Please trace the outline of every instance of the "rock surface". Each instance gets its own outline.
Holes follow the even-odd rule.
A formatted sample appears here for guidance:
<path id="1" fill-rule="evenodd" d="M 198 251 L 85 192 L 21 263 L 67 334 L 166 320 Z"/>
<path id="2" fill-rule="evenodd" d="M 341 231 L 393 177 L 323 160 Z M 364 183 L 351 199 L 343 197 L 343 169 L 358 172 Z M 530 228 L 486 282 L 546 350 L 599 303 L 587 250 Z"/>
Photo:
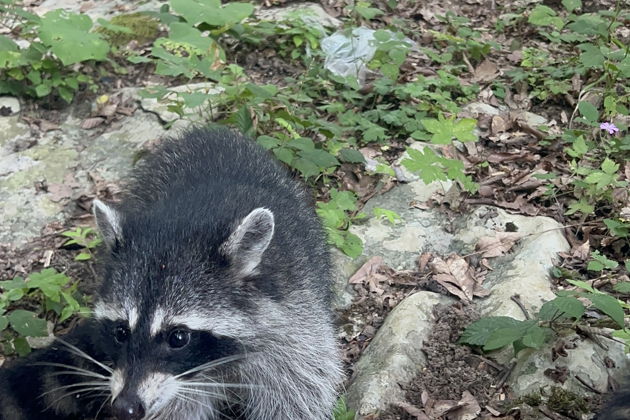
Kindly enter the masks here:
<path id="1" fill-rule="evenodd" d="M 449 298 L 435 293 L 423 291 L 407 297 L 394 308 L 355 367 L 357 373 L 347 391 L 347 403 L 355 409 L 360 416 L 376 413 L 394 403 L 403 400 L 405 391 L 401 386 L 414 378 L 426 359 L 421 346 L 429 335 L 434 321 L 432 312 L 435 305 L 448 302 Z"/>

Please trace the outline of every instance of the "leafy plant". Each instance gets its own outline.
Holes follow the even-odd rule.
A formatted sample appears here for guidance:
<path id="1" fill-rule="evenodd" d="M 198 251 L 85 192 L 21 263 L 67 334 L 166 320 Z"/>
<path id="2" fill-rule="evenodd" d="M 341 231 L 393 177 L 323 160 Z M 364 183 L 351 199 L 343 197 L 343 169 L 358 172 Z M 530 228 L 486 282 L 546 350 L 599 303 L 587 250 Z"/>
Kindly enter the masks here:
<path id="1" fill-rule="evenodd" d="M 99 237 L 97 233 L 92 228 L 88 227 L 84 228 L 78 227 L 74 230 L 70 230 L 62 233 L 63 236 L 70 238 L 64 244 L 64 246 L 77 245 L 86 250 L 81 252 L 75 257 L 75 261 L 82 261 L 91 259 L 93 256 L 93 250 L 103 242 Z"/>
<path id="2" fill-rule="evenodd" d="M 353 220 L 361 219 L 365 217 L 364 213 L 353 214 L 357 209 L 357 200 L 355 194 L 349 191 L 339 191 L 334 189 L 330 191 L 330 200 L 327 202 L 318 202 L 316 211 L 322 221 L 328 236 L 329 243 L 339 248 L 347 255 L 351 257 L 357 257 L 362 253 L 363 247 L 362 243 L 359 237 L 347 230 Z"/>
<path id="3" fill-rule="evenodd" d="M 334 410 L 333 415 L 334 420 L 354 420 L 356 415 L 354 411 L 348 408 L 344 397 L 338 398 L 337 404 Z"/>
<path id="4" fill-rule="evenodd" d="M 5 354 L 13 350 L 22 356 L 31 350 L 25 337 L 39 337 L 48 336 L 47 323 L 43 316 L 52 311 L 56 316 L 57 322 L 62 322 L 75 314 L 86 310 L 75 297 L 76 293 L 76 287 L 64 273 L 58 273 L 54 268 L 48 268 L 36 273 L 31 273 L 26 280 L 20 277 L 16 277 L 9 281 L 0 281 L 0 287 L 3 291 L 0 295 L 0 330 L 2 334 L 0 340 L 4 345 Z M 26 307 L 32 307 L 34 302 L 39 309 L 34 311 L 22 308 Z M 40 301 L 44 307 L 39 306 Z"/>
<path id="5" fill-rule="evenodd" d="M 5 93 L 21 96 L 25 95 L 40 98 L 52 95 L 57 95 L 67 102 L 71 101 L 74 95 L 81 85 L 87 85 L 92 89 L 96 88 L 90 76 L 72 70 L 68 67 L 74 64 L 105 60 L 109 51 L 109 45 L 99 34 L 91 32 L 93 24 L 89 17 L 60 10 L 53 10 L 40 17 L 33 15 L 14 5 L 5 3 L 0 5 L 0 14 L 5 13 L 14 17 L 14 24 L 21 27 L 20 35 L 26 43 L 19 44 L 6 36 L 0 34 L 0 94 Z"/>

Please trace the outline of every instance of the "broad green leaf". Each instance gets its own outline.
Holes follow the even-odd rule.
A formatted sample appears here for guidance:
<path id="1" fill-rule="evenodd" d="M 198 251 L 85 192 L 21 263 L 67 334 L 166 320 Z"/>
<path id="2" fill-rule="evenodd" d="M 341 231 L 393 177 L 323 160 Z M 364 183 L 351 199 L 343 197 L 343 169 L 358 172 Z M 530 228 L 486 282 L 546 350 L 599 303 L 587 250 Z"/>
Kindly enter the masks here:
<path id="1" fill-rule="evenodd" d="M 587 68 L 598 68 L 602 67 L 605 61 L 605 58 L 600 49 L 596 46 L 592 44 L 583 44 L 579 46 L 582 52 L 579 59 L 582 64 Z"/>
<path id="2" fill-rule="evenodd" d="M 539 318 L 548 321 L 560 317 L 568 317 L 577 319 L 581 318 L 585 311 L 584 305 L 575 297 L 568 297 L 559 296 L 552 300 L 544 303 L 539 312 Z"/>
<path id="3" fill-rule="evenodd" d="M 608 316 L 622 328 L 624 328 L 624 312 L 622 307 L 617 299 L 613 297 L 606 294 L 593 294 L 588 296 L 589 299 L 595 307 Z"/>
<path id="4" fill-rule="evenodd" d="M 319 175 L 320 173 L 320 168 L 310 160 L 303 158 L 298 158 L 291 162 L 291 166 L 300 171 L 302 175 L 306 178 Z"/>
<path id="5" fill-rule="evenodd" d="M 601 166 L 602 171 L 607 174 L 612 175 L 612 174 L 616 174 L 619 169 L 620 165 L 608 158 L 607 159 L 606 157 Z"/>
<path id="6" fill-rule="evenodd" d="M 492 317 L 482 318 L 474 322 L 467 327 L 459 338 L 458 342 L 472 345 L 481 346 L 485 345 L 488 340 L 495 331 L 501 329 L 517 329 L 523 322 L 510 317 L 498 316 L 500 317 Z"/>
<path id="7" fill-rule="evenodd" d="M 208 53 L 216 42 L 213 38 L 202 36 L 201 32 L 195 28 L 185 23 L 177 22 L 173 22 L 169 27 L 169 39 L 175 42 L 188 44 L 194 47 L 203 53 Z"/>
<path id="8" fill-rule="evenodd" d="M 91 258 L 91 254 L 82 252 L 75 256 L 75 261 L 85 261 L 90 259 Z"/>
<path id="9" fill-rule="evenodd" d="M 589 261 L 588 265 L 587 266 L 587 270 L 592 271 L 599 272 L 603 270 L 604 268 L 603 264 L 598 261 Z"/>
<path id="10" fill-rule="evenodd" d="M 0 281 L 0 288 L 1 288 L 6 291 L 6 290 L 19 289 L 26 288 L 27 286 L 25 280 L 21 277 L 17 276 L 11 280 L 5 281 Z"/>
<path id="11" fill-rule="evenodd" d="M 630 294 L 630 282 L 621 282 L 614 285 L 613 288 L 615 291 L 626 294 Z M 630 260 L 629 260 L 625 262 L 627 264 Z"/>
<path id="12" fill-rule="evenodd" d="M 183 16 L 186 21 L 191 25 L 196 25 L 200 23 L 205 23 L 216 27 L 231 26 L 238 23 L 252 14 L 254 10 L 253 4 L 245 3 L 233 2 L 222 5 L 219 0 L 171 0 L 170 3 L 174 11 Z"/>
<path id="13" fill-rule="evenodd" d="M 557 29 L 561 29 L 564 25 L 563 20 L 559 17 L 557 15 L 555 11 L 549 7 L 542 5 L 537 5 L 531 12 L 529 17 L 528 22 L 534 25 L 541 26 L 552 26 Z"/>
<path id="14" fill-rule="evenodd" d="M 50 47 L 52 51 L 62 62 L 66 66 L 76 63 L 88 60 L 105 60 L 109 51 L 109 44 L 101 38 L 99 34 L 89 32 L 92 27 L 92 21 L 89 16 L 76 14 L 59 9 L 47 13 L 42 17 L 39 29 L 39 35 L 42 41 Z"/>
<path id="15" fill-rule="evenodd" d="M 562 3 L 565 8 L 568 12 L 573 12 L 573 11 L 582 7 L 582 3 L 581 0 L 562 0 Z"/>
<path id="16" fill-rule="evenodd" d="M 332 155 L 324 150 L 314 149 L 315 150 L 302 151 L 298 153 L 303 158 L 311 162 L 318 167 L 318 172 L 321 172 L 321 170 L 334 166 L 338 166 L 339 164 L 338 160 Z"/>
<path id="17" fill-rule="evenodd" d="M 576 280 L 568 279 L 566 281 L 571 284 L 573 285 L 581 288 L 595 294 L 598 293 L 602 293 L 593 288 L 589 283 L 580 280 Z"/>
<path id="18" fill-rule="evenodd" d="M 7 316 L 12 329 L 22 336 L 29 336 L 33 337 L 48 336 L 46 320 L 38 318 L 36 314 L 30 311 L 18 309 L 11 312 Z"/>
<path id="19" fill-rule="evenodd" d="M 474 119 L 462 119 L 456 123 L 453 130 L 454 137 L 463 142 L 472 141 L 476 141 L 478 137 L 474 134 L 474 130 L 476 127 L 477 121 Z"/>
<path id="20" fill-rule="evenodd" d="M 578 102 L 578 108 L 582 116 L 588 121 L 592 123 L 597 122 L 599 117 L 599 113 L 597 109 L 589 102 L 585 101 Z"/>
<path id="21" fill-rule="evenodd" d="M 529 328 L 522 338 L 522 343 L 527 347 L 538 349 L 544 344 L 545 340 L 545 330 L 537 325 L 535 325 Z"/>
<path id="22" fill-rule="evenodd" d="M 363 155 L 358 151 L 353 149 L 346 148 L 340 150 L 338 155 L 341 160 L 345 162 L 354 163 L 364 163 L 365 159 Z"/>
<path id="23" fill-rule="evenodd" d="M 524 336 L 525 332 L 522 328 L 501 328 L 493 331 L 488 338 L 488 339 L 483 347 L 483 351 L 489 351 L 499 349 L 511 344 L 515 341 L 520 339 Z"/>
<path id="24" fill-rule="evenodd" d="M 18 355 L 18 356 L 23 357 L 27 355 L 31 352 L 31 349 L 29 344 L 25 337 L 17 337 L 13 340 L 12 344 L 15 351 Z"/>
<path id="25" fill-rule="evenodd" d="M 363 248 L 363 244 L 360 238 L 354 234 L 350 232 L 343 232 L 345 233 L 344 237 L 344 241 L 340 248 L 345 254 L 352 258 L 355 258 L 362 254 Z"/>
<path id="26" fill-rule="evenodd" d="M 272 149 L 276 147 L 280 144 L 279 140 L 273 137 L 272 137 L 264 135 L 263 136 L 259 136 L 256 141 L 257 143 L 267 150 Z"/>
<path id="27" fill-rule="evenodd" d="M 9 322 L 7 316 L 0 316 L 0 332 L 2 332 L 8 326 Z"/>

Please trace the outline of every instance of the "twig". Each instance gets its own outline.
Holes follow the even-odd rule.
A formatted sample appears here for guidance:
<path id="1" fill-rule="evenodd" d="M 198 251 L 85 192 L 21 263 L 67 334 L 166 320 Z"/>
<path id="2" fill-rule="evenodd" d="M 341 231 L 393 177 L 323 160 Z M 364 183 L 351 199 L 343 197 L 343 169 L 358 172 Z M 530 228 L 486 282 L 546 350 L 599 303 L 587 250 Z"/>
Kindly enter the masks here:
<path id="1" fill-rule="evenodd" d="M 592 392 L 600 395 L 604 393 L 596 389 L 591 385 L 589 384 L 583 379 L 578 375 L 575 375 L 575 378 L 584 386 L 589 390 Z"/>
<path id="2" fill-rule="evenodd" d="M 516 366 L 516 361 L 512 361 L 505 369 L 497 384 L 495 388 L 497 390 L 501 389 L 504 385 Z"/>
<path id="3" fill-rule="evenodd" d="M 527 310 L 524 305 L 521 301 L 520 299 L 520 295 L 517 294 L 510 297 L 510 299 L 516 303 L 519 307 L 527 320 L 530 320 L 531 318 Z"/>

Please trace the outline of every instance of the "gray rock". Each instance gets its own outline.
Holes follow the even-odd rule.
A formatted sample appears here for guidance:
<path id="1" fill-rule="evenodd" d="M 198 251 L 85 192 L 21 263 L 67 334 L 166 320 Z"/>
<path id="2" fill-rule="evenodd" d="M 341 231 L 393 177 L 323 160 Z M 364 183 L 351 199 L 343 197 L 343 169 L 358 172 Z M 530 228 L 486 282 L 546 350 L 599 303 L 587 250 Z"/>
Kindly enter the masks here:
<path id="1" fill-rule="evenodd" d="M 0 119 L 3 115 L 6 116 L 14 115 L 19 113 L 21 109 L 19 100 L 17 98 L 9 96 L 0 96 L 0 112 Z"/>
<path id="2" fill-rule="evenodd" d="M 136 112 L 134 116 L 128 117 L 112 126 L 107 133 L 100 135 L 79 128 L 81 121 L 70 116 L 60 126 L 60 130 L 46 132 L 34 143 L 28 128 L 14 117 L 0 118 L 0 202 L 4 203 L 0 214 L 0 243 L 23 244 L 40 234 L 42 227 L 51 222 L 68 217 L 70 200 L 90 191 L 92 182 L 88 173 L 96 173 L 107 181 L 115 181 L 131 169 L 135 154 L 146 141 L 155 139 L 164 135 L 165 131 L 160 122 L 151 114 Z M 48 191 L 35 188 L 39 182 L 48 186 Z M 25 147 L 15 146 L 32 142 Z"/>
<path id="3" fill-rule="evenodd" d="M 352 379 L 347 391 L 347 404 L 361 416 L 385 410 L 390 404 L 404 400 L 404 385 L 410 382 L 422 368 L 426 361 L 421 345 L 427 338 L 434 322 L 432 311 L 436 304 L 449 302 L 448 298 L 435 293 L 423 291 L 411 295 L 398 304 L 388 316 L 361 358 L 355 366 L 356 375 Z"/>
<path id="4" fill-rule="evenodd" d="M 578 377 L 597 390 L 604 392 L 608 391 L 609 374 L 618 381 L 624 380 L 630 367 L 623 343 L 601 336 L 597 336 L 608 349 L 602 348 L 592 341 L 573 334 L 563 338 L 565 342 L 575 344 L 576 348 L 567 348 L 567 356 L 552 360 L 552 343 L 538 350 L 524 350 L 520 352 L 509 382 L 512 390 L 516 396 L 523 396 L 534 393 L 538 393 L 542 389 L 561 385 L 543 374 L 547 369 L 568 368 L 570 374 L 565 383 L 561 384 L 562 388 L 573 392 L 579 395 L 585 395 L 586 390 L 584 385 L 575 378 Z M 615 363 L 615 368 L 607 369 L 605 365 L 606 357 L 610 359 Z"/>
<path id="5" fill-rule="evenodd" d="M 277 22 L 300 19 L 306 24 L 318 28 L 322 34 L 326 33 L 324 28 L 329 27 L 336 28 L 342 25 L 341 21 L 331 16 L 317 3 L 294 3 L 285 7 L 273 8 L 257 8 L 255 12 L 255 17 L 260 20 L 266 21 Z"/>
<path id="6" fill-rule="evenodd" d="M 483 114 L 494 116 L 509 113 L 519 119 L 521 119 L 528 125 L 534 127 L 541 125 L 545 125 L 549 122 L 545 117 L 532 113 L 533 112 L 519 110 L 517 111 L 508 109 L 506 106 L 495 107 L 489 104 L 478 102 L 474 102 L 467 105 L 462 108 L 461 116 L 470 116 L 474 117 Z"/>
<path id="7" fill-rule="evenodd" d="M 516 303 L 509 298 L 514 295 L 520 295 L 521 300 L 532 316 L 538 311 L 544 302 L 555 298 L 549 279 L 549 273 L 558 252 L 568 251 L 570 247 L 563 235 L 562 225 L 550 218 L 541 216 L 533 217 L 510 214 L 501 209 L 490 207 L 480 207 L 461 221 L 457 229 L 456 239 L 466 244 L 472 249 L 482 236 L 495 236 L 497 232 L 506 232 L 508 223 L 516 227 L 522 238 L 507 256 L 490 259 L 493 270 L 489 272 L 483 286 L 491 292 L 491 296 L 475 301 L 483 316 L 508 316 L 523 320 L 525 316 Z"/>
<path id="8" fill-rule="evenodd" d="M 34 9 L 35 13 L 42 15 L 50 11 L 57 9 L 63 9 L 74 13 L 78 13 L 88 15 L 95 23 L 98 18 L 109 19 L 115 15 L 143 11 L 159 11 L 161 6 L 167 3 L 165 0 L 134 0 L 130 1 L 126 0 L 102 0 L 85 2 L 81 2 L 74 0 L 45 0 Z"/>

